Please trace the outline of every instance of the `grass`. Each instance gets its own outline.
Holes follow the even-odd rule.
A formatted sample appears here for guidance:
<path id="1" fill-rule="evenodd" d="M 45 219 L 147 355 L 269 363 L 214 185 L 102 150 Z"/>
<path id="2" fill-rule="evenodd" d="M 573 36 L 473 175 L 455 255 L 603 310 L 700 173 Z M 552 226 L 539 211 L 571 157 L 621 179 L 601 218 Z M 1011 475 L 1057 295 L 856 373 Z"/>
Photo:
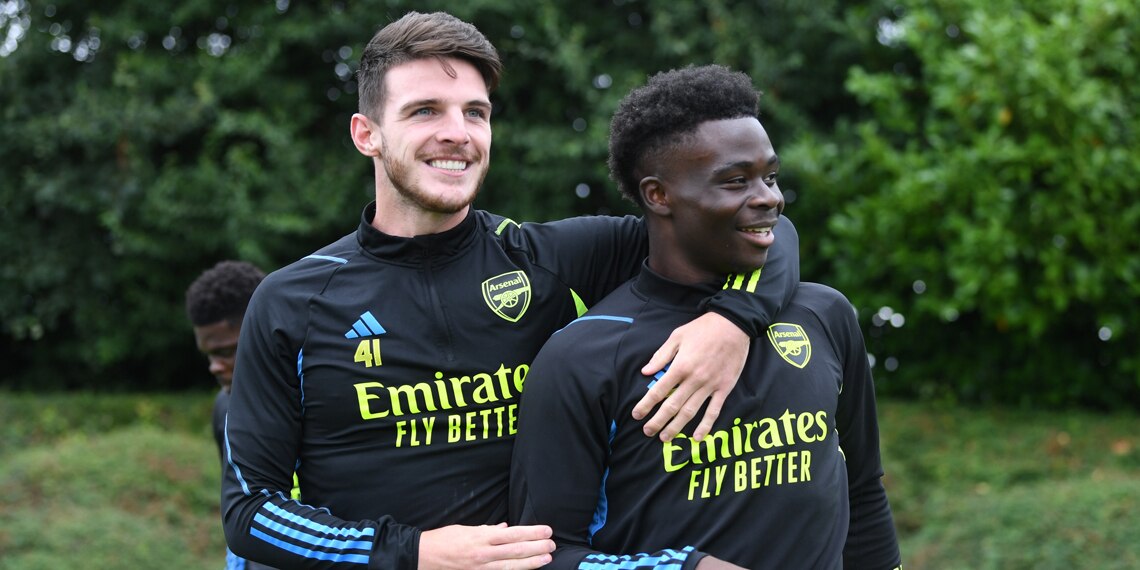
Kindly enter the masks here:
<path id="1" fill-rule="evenodd" d="M 1140 433 L 1136 414 L 1099 415 L 1094 413 L 951 408 L 889 400 L 879 405 L 887 485 L 908 570 L 1140 568 L 1140 463 Z M 218 512 L 219 465 L 208 426 L 213 393 L 156 395 L 34 394 L 0 393 L 0 570 L 18 569 L 161 567 L 171 569 L 214 569 L 223 565 L 224 547 Z"/>
<path id="2" fill-rule="evenodd" d="M 1088 568 L 1140 568 L 1140 485 L 1140 432 L 1135 414 L 1102 415 L 1085 412 L 1052 412 L 1002 409 L 962 409 L 901 402 L 885 402 L 880 405 L 881 435 L 888 490 L 908 570 L 932 569 L 1033 570 Z"/>

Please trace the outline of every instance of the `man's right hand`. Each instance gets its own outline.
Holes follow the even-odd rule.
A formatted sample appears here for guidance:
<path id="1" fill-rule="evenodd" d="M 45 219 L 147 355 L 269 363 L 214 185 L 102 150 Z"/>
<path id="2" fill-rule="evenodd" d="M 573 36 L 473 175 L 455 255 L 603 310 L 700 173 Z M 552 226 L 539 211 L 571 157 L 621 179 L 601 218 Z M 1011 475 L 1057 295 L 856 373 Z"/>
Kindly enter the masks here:
<path id="1" fill-rule="evenodd" d="M 421 532 L 419 546 L 419 570 L 455 570 L 474 569 L 497 570 L 527 570 L 541 567 L 552 560 L 551 554 L 555 548 L 550 527 L 545 525 L 525 526 L 508 526 L 505 522 L 497 525 L 471 526 L 453 525 Z"/>

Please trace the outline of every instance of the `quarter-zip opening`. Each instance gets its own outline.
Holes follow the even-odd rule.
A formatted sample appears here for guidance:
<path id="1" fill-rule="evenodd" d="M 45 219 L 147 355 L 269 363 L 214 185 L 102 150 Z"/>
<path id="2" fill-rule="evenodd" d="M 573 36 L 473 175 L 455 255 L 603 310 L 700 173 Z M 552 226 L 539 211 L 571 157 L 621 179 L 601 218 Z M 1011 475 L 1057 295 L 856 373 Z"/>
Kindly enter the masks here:
<path id="1" fill-rule="evenodd" d="M 434 317 L 442 329 L 442 338 L 439 346 L 447 362 L 455 362 L 453 338 L 449 321 L 437 288 L 433 262 L 433 252 L 429 250 L 425 254 L 424 267 L 424 273 Z"/>

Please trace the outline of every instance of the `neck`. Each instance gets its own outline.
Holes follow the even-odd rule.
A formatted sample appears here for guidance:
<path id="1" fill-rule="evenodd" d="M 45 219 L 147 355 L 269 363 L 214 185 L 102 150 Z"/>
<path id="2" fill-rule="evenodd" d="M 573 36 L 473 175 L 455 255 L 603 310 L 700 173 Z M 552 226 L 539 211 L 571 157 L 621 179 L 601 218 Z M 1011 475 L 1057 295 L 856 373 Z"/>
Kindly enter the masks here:
<path id="1" fill-rule="evenodd" d="M 681 263 L 667 255 L 655 256 L 652 245 L 647 262 L 649 268 L 659 275 L 672 281 L 687 285 L 698 285 L 717 278 L 716 274 L 700 270 L 691 264 Z"/>
<path id="2" fill-rule="evenodd" d="M 649 268 L 662 277 L 681 284 L 692 285 L 704 283 L 717 278 L 718 274 L 701 269 L 701 265 L 686 257 L 685 249 L 679 246 L 671 227 L 664 224 L 649 223 L 648 227 L 649 251 L 647 262 Z"/>
<path id="3" fill-rule="evenodd" d="M 451 214 L 446 214 L 427 212 L 417 208 L 400 208 L 377 201 L 376 213 L 371 223 L 372 227 L 387 235 L 398 237 L 411 237 L 441 233 L 456 227 L 465 219 L 471 206 L 464 207 L 461 211 Z"/>
<path id="4" fill-rule="evenodd" d="M 471 205 L 466 206 L 454 213 L 446 213 L 427 210 L 420 205 L 410 201 L 399 194 L 395 189 L 382 186 L 378 183 L 376 189 L 376 213 L 371 223 L 372 227 L 385 234 L 397 237 L 411 237 L 441 233 L 456 227 L 466 218 Z"/>

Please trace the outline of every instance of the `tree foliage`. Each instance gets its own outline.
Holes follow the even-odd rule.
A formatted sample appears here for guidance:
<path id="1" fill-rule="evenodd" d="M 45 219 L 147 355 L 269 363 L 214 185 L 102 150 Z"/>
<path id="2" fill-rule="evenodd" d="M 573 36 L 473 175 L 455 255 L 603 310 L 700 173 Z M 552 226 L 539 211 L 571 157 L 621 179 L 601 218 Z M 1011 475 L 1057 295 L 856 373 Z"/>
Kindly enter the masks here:
<path id="1" fill-rule="evenodd" d="M 809 187 L 843 208 L 831 215 L 819 251 L 836 283 L 882 321 L 901 311 L 907 319 L 901 333 L 888 325 L 871 329 L 880 356 L 897 358 L 900 389 L 910 392 L 935 391 L 975 399 L 1106 406 L 1140 402 L 1140 360 L 1136 358 L 1140 261 L 1136 235 L 1140 224 L 1140 156 L 1134 150 L 1140 130 L 1136 40 L 1140 27 L 1140 7 L 1134 2 L 1063 0 L 1038 2 L 973 1 L 901 2 L 900 16 L 881 23 L 880 40 L 912 53 L 917 64 L 885 70 L 853 67 L 845 87 L 874 112 L 866 119 L 847 123 L 840 136 L 801 141 Z"/>
<path id="2" fill-rule="evenodd" d="M 217 0 L 188 0 L 173 7 L 141 0 L 102 2 L 0 0 L 0 231 L 9 253 L 0 263 L 0 354 L 10 366 L 3 383 L 21 386 L 184 387 L 205 382 L 182 309 L 182 293 L 196 274 L 222 258 L 242 258 L 272 270 L 351 230 L 371 190 L 371 165 L 353 150 L 346 126 L 356 105 L 354 73 L 361 49 L 377 28 L 410 10 L 447 10 L 479 27 L 500 50 L 507 70 L 494 102 L 492 166 L 477 204 L 522 221 L 631 210 L 612 188 L 605 169 L 607 122 L 619 98 L 655 71 L 715 61 L 750 73 L 762 92 L 762 117 L 783 159 L 789 211 L 802 233 L 804 277 L 840 286 L 863 309 L 877 372 L 886 391 L 1056 402 L 1072 397 L 1102 403 L 1137 394 L 1140 361 L 1122 348 L 1135 340 L 1138 259 L 1135 246 L 1137 157 L 1127 151 L 1136 133 L 1135 5 L 1121 0 L 902 2 L 821 0 L 817 2 L 718 0 L 690 4 L 655 0 L 515 0 L 230 3 Z M 871 320 L 884 305 L 909 318 L 901 332 Z"/>

